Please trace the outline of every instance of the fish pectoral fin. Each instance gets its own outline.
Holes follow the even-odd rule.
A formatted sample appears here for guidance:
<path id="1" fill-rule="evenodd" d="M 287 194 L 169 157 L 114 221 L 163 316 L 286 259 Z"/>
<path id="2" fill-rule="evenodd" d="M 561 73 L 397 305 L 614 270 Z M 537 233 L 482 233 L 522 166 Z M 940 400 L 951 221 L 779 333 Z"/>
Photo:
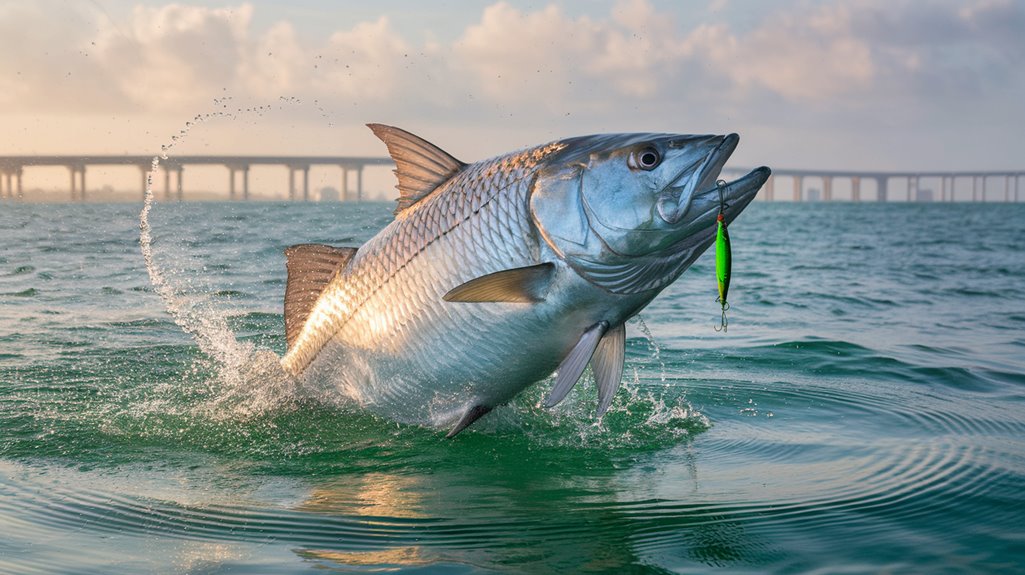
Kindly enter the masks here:
<path id="1" fill-rule="evenodd" d="M 483 405 L 475 405 L 466 411 L 457 423 L 449 432 L 445 438 L 452 438 L 471 425 L 480 418 L 490 412 L 493 408 Z"/>
<path id="2" fill-rule="evenodd" d="M 599 343 L 609 326 L 608 322 L 603 321 L 594 325 L 585 332 L 571 351 L 558 367 L 556 382 L 548 398 L 545 403 L 545 407 L 549 408 L 553 407 L 562 401 L 579 379 L 595 351 Z"/>
<path id="3" fill-rule="evenodd" d="M 457 286 L 444 295 L 443 300 L 451 302 L 470 302 L 475 303 L 496 302 L 536 303 L 544 300 L 556 266 L 550 262 L 540 264 L 496 272 L 479 277 Z"/>
<path id="4" fill-rule="evenodd" d="M 341 269 L 348 263 L 356 252 L 358 248 L 344 247 L 336 247 L 319 244 L 298 244 L 285 249 L 287 276 L 284 305 L 284 311 L 287 343 L 290 348 L 301 331 L 319 296 L 337 273 Z"/>
<path id="5" fill-rule="evenodd" d="M 623 374 L 625 353 L 625 325 L 621 324 L 607 331 L 598 344 L 591 361 L 592 370 L 598 390 L 598 407 L 595 415 L 600 418 L 608 410 L 613 398 L 621 383 Z"/>
<path id="6" fill-rule="evenodd" d="M 389 153 L 396 165 L 395 173 L 398 179 L 397 187 L 400 195 L 395 212 L 396 216 L 417 202 L 465 167 L 466 165 L 438 147 L 415 135 L 395 127 L 379 124 L 367 124 L 373 133 L 385 143 Z"/>

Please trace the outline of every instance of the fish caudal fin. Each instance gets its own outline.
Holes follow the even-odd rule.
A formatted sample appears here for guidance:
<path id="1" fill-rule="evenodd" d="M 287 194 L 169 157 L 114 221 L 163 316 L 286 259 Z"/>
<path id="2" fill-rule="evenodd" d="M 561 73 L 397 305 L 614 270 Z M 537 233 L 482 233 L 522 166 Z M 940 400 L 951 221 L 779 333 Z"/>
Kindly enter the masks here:
<path id="1" fill-rule="evenodd" d="M 287 274 L 287 281 L 284 304 L 284 312 L 287 344 L 290 349 L 300 333 L 318 298 L 339 270 L 344 267 L 357 251 L 357 248 L 337 247 L 319 244 L 299 244 L 285 249 Z"/>
<path id="2" fill-rule="evenodd" d="M 595 351 L 602 337 L 609 328 L 608 322 L 603 321 L 594 325 L 583 334 L 573 349 L 559 366 L 555 384 L 548 398 L 545 403 L 545 407 L 553 407 L 562 401 L 579 379 Z"/>
<path id="3" fill-rule="evenodd" d="M 454 288 L 443 296 L 444 301 L 477 303 L 492 302 L 536 303 L 544 300 L 554 271 L 554 264 L 549 262 L 532 266 L 500 271 L 476 278 Z"/>
<path id="4" fill-rule="evenodd" d="M 367 124 L 375 135 L 383 141 L 396 165 L 395 173 L 398 179 L 397 187 L 400 195 L 395 213 L 396 216 L 409 207 L 417 202 L 465 167 L 466 165 L 438 147 L 415 135 L 395 127 L 379 124 Z"/>
<path id="5" fill-rule="evenodd" d="M 597 417 L 601 417 L 608 410 L 613 398 L 621 383 L 623 374 L 625 353 L 625 324 L 620 325 L 606 332 L 599 343 L 591 360 L 592 371 L 598 388 L 598 407 L 596 413 Z"/>

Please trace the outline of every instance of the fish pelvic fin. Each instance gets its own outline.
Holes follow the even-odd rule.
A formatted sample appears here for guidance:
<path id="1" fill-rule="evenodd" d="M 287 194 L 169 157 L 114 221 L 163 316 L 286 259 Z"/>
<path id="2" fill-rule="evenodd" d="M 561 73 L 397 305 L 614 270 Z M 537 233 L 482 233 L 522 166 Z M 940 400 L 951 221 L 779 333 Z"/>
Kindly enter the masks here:
<path id="1" fill-rule="evenodd" d="M 464 168 L 466 165 L 435 145 L 415 135 L 395 127 L 373 123 L 367 125 L 379 139 L 385 143 L 389 153 L 396 165 L 394 172 L 398 179 L 397 188 L 399 192 L 398 204 L 394 212 L 396 216 L 420 200 Z"/>
<path id="2" fill-rule="evenodd" d="M 287 345 L 291 349 L 314 307 L 320 295 L 338 272 L 348 263 L 357 251 L 357 248 L 345 247 L 336 247 L 319 244 L 300 244 L 288 247 L 285 251 L 286 258 L 287 278 L 284 303 L 285 328 Z"/>
<path id="3" fill-rule="evenodd" d="M 549 408 L 553 407 L 562 401 L 579 379 L 595 351 L 602 337 L 609 328 L 609 322 L 602 321 L 594 325 L 584 332 L 572 350 L 558 367 L 556 382 L 548 398 L 545 403 L 545 407 Z"/>
<path id="4" fill-rule="evenodd" d="M 606 332 L 598 344 L 591 361 L 592 370 L 598 390 L 598 404 L 596 415 L 600 418 L 608 409 L 617 390 L 622 382 L 625 354 L 625 325 L 621 324 Z"/>
<path id="5" fill-rule="evenodd" d="M 451 439 L 457 435 L 476 421 L 491 411 L 493 408 L 485 405 L 475 405 L 466 411 L 454 427 L 448 433 L 445 437 Z"/>
<path id="6" fill-rule="evenodd" d="M 481 276 L 455 287 L 443 296 L 444 300 L 450 302 L 465 302 L 474 303 L 497 302 L 536 303 L 544 300 L 554 273 L 555 265 L 549 262 L 536 265 L 505 270 Z"/>

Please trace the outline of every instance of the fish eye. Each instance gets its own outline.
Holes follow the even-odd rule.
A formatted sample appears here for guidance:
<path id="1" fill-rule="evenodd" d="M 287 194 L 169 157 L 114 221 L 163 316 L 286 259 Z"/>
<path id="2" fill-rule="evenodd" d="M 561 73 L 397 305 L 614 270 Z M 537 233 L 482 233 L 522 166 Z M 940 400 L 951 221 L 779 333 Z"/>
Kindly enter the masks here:
<path id="1" fill-rule="evenodd" d="M 629 162 L 630 167 L 646 170 L 651 170 L 658 166 L 662 160 L 661 155 L 657 149 L 652 146 L 647 146 L 635 151 L 631 154 Z"/>

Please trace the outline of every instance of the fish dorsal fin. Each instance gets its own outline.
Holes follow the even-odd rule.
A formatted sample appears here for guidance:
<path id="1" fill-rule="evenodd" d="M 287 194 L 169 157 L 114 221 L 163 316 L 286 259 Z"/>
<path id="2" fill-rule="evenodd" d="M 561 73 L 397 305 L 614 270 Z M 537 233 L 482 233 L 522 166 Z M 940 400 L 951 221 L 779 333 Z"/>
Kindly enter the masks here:
<path id="1" fill-rule="evenodd" d="M 598 406 L 596 414 L 599 418 L 606 412 L 611 404 L 612 400 L 622 381 L 625 355 L 625 325 L 621 324 L 607 331 L 600 341 L 591 359 L 592 370 L 598 389 Z"/>
<path id="2" fill-rule="evenodd" d="M 417 136 L 395 127 L 379 124 L 368 124 L 369 128 L 386 144 L 389 153 L 396 165 L 395 173 L 398 179 L 399 196 L 395 216 L 427 195 L 462 169 L 466 164 L 456 159 L 436 146 Z"/>
<path id="3" fill-rule="evenodd" d="M 545 407 L 553 407 L 562 401 L 577 382 L 591 359 L 599 342 L 609 327 L 608 322 L 603 321 L 594 325 L 584 332 L 575 346 L 559 366 L 555 384 L 548 398 L 545 403 Z"/>
<path id="4" fill-rule="evenodd" d="M 473 279 L 452 289 L 443 296 L 444 301 L 457 302 L 470 302 L 474 303 L 495 302 L 536 303 L 544 300 L 555 267 L 553 263 L 547 262 L 541 264 L 496 272 Z"/>
<path id="5" fill-rule="evenodd" d="M 300 332 L 320 295 L 335 275 L 357 252 L 357 248 L 337 247 L 319 244 L 300 244 L 288 247 L 285 251 L 286 258 L 287 278 L 284 306 L 286 341 L 290 349 Z"/>

